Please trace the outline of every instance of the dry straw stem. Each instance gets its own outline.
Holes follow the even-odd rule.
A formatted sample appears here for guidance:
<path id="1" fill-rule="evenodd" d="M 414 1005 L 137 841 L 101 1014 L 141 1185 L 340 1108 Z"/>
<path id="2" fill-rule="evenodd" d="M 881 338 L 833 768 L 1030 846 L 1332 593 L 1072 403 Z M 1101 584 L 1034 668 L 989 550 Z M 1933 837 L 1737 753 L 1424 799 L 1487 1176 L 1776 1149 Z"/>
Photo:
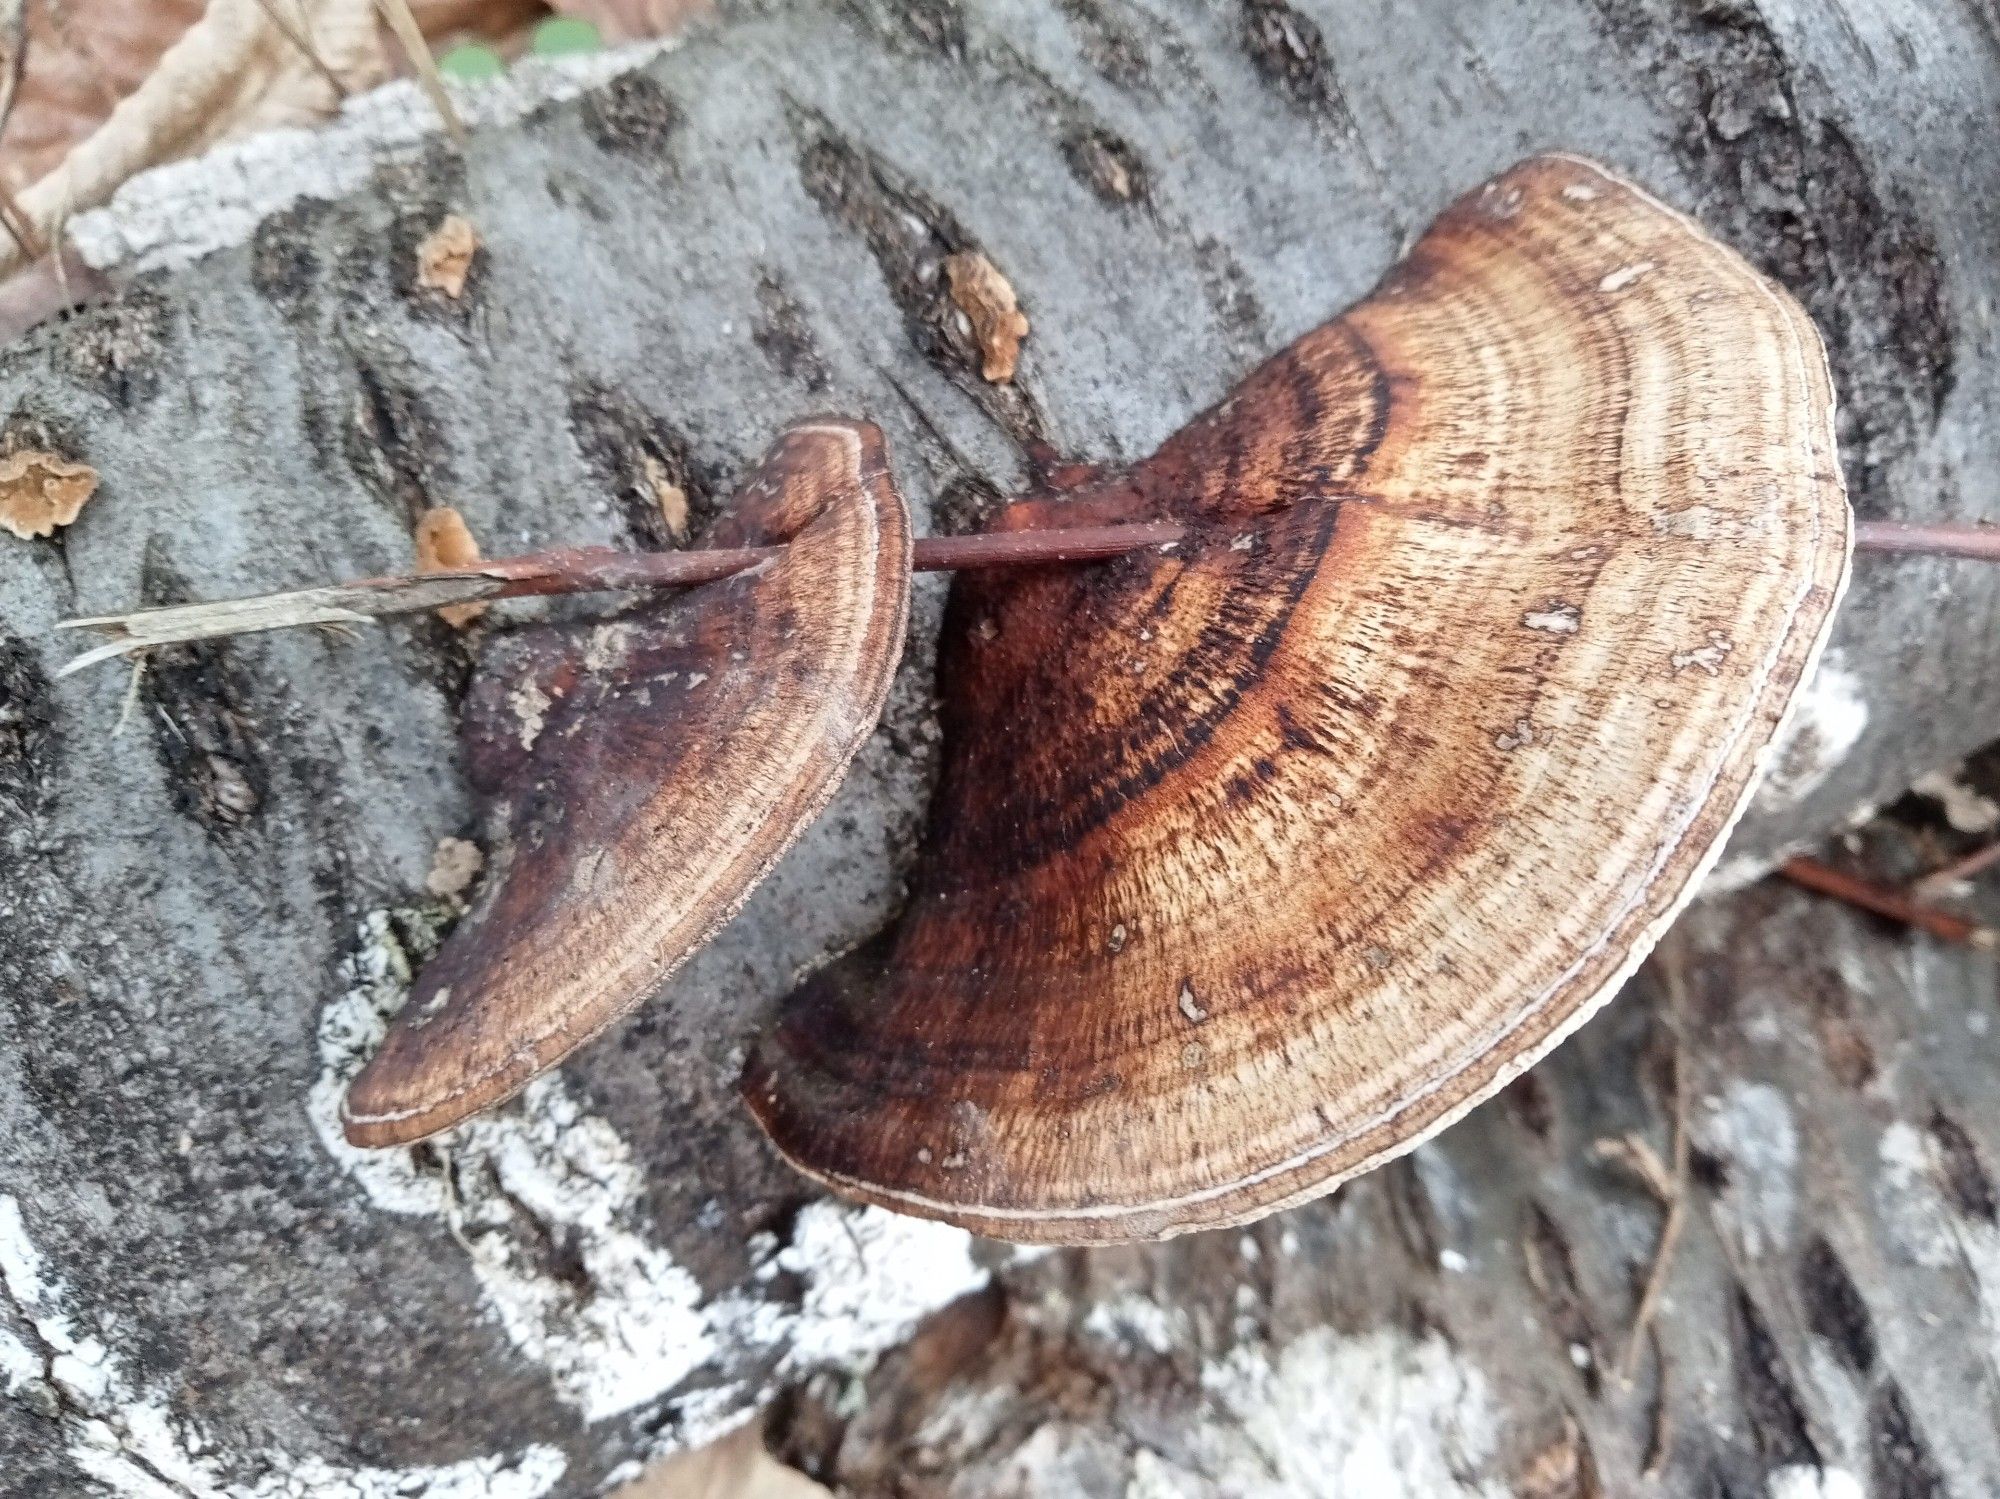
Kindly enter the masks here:
<path id="1" fill-rule="evenodd" d="M 418 83 L 430 100 L 452 137 L 461 144 L 467 139 L 467 130 L 453 103 L 419 23 L 406 0 L 376 0 L 377 9 L 383 20 L 395 34 L 413 69 Z"/>
<path id="2" fill-rule="evenodd" d="M 269 19 L 327 84 L 336 100 L 345 99 L 350 91 L 347 83 L 321 55 L 310 31 L 310 23 L 306 11 L 306 0 L 257 0 Z M 296 12 L 296 16 L 287 13 L 287 6 Z"/>
<path id="3" fill-rule="evenodd" d="M 59 628 L 101 630 L 114 638 L 67 663 L 58 675 L 68 675 L 96 663 L 158 646 L 308 625 L 351 625 L 394 616 L 481 604 L 503 598 L 689 586 L 714 581 L 776 559 L 785 547 L 751 547 L 657 553 L 626 553 L 602 548 L 553 551 L 410 575 L 395 575 L 232 600 L 171 606 L 65 621 Z M 1173 546 L 1183 534 L 1178 524 L 1141 524 L 918 540 L 913 568 L 920 571 L 1103 559 L 1150 546 Z"/>
<path id="4" fill-rule="evenodd" d="M 1655 1157 L 1643 1177 L 1667 1211 L 1649 1271 L 1618 1365 L 1620 1383 L 1629 1387 L 1636 1370 L 1641 1347 L 1653 1325 L 1685 1219 L 1690 1150 L 1687 1110 L 1688 1095 L 1687 1062 L 1681 1045 L 1685 1000 L 1685 963 L 1678 936 L 1671 934 L 1656 948 L 1654 965 L 1663 986 L 1674 1043 L 1674 1087 L 1672 1133 L 1672 1167 L 1662 1172 Z"/>

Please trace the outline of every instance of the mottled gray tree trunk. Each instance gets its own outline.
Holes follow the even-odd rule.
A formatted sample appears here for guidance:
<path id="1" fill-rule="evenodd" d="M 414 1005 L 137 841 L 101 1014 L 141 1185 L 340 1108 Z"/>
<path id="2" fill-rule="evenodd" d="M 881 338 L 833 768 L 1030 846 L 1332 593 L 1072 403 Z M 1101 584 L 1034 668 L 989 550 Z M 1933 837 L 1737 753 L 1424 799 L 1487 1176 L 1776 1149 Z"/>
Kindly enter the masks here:
<path id="1" fill-rule="evenodd" d="M 438 840 L 476 832 L 452 737 L 474 643 L 441 624 L 242 640 L 55 684 L 52 621 L 149 597 L 223 593 L 402 566 L 421 510 L 457 504 L 492 552 L 569 539 L 661 545 L 657 486 L 679 484 L 703 517 L 785 421 L 825 409 L 880 421 L 911 502 L 933 527 L 964 526 L 1023 478 L 1027 443 L 1099 460 L 1142 455 L 1271 351 L 1356 298 L 1446 201 L 1526 153 L 1555 145 L 1602 156 L 1701 216 L 1807 302 L 1833 351 L 1853 498 L 1867 515 L 1990 513 L 2000 492 L 1995 19 L 1981 4 L 1501 0 L 1284 5 L 1273 0 L 822 0 L 734 7 L 721 26 L 618 82 L 446 146 L 385 146 L 365 181 L 333 169 L 328 142 L 273 143 L 185 169 L 78 230 L 107 264 L 162 268 L 0 357 L 0 442 L 54 448 L 99 470 L 102 492 L 60 540 L 0 547 L 0 1485 L 0 1494 L 529 1496 L 589 1494 L 636 1460 L 711 1432 L 815 1368 L 858 1369 L 1005 1257 L 948 1230 L 823 1205 L 771 1158 L 731 1094 L 740 1050 L 801 966 L 859 939 L 893 913 L 934 756 L 927 587 L 898 695 L 838 801 L 736 923 L 641 1014 L 515 1108 L 436 1147 L 363 1160 L 338 1146 L 330 1101 L 453 907 L 424 888 Z M 1250 1235 L 1039 1264 L 1004 1345 L 1031 1379 L 1042 1338 L 1156 1346 L 1161 1373 L 1074 1386 L 1108 1474 L 1235 1494 L 1318 1457 L 1281 1451 L 1310 1412 L 1268 1417 L 1269 1452 L 1185 1449 L 1260 1400 L 1367 1400 L 1416 1492 L 1507 1492 L 1516 1463 L 1569 1431 L 1622 1483 L 1641 1459 L 1640 1406 L 1605 1371 L 1658 1223 L 1647 1199 L 1587 1153 L 1597 1134 L 1632 1127 L 1661 1145 L 1654 1009 L 1622 1002 L 1538 1078 L 1397 1169 Z M 1978 1196 L 2000 1119 L 1979 1089 L 1991 974 L 1913 949 L 1859 976 L 1832 966 L 1826 920 L 1762 895 L 1711 917 L 1680 1052 L 1693 1080 L 1703 1197 L 1661 1325 L 1681 1412 L 1666 1491 L 1757 1493 L 1765 1471 L 1909 1450 L 1901 1494 L 1937 1470 L 1971 1494 L 1995 1483 L 1990 1381 L 1993 1329 L 1965 1309 L 2000 1305 Z M 2000 707 L 1999 578 L 1965 564 L 1864 559 L 1798 740 L 1737 846 L 1751 866 L 1992 736 Z M 942 291 L 941 259 L 976 247 L 1011 280 L 1034 326 L 1015 382 L 983 382 Z M 484 246 L 459 298 L 417 285 L 416 244 L 451 211 L 476 223 Z M 1090 1314 L 1054 1291 L 1131 1274 L 1145 1295 Z M 1842 1025 L 1864 1039 L 1867 1076 L 1845 1081 L 1820 1050 Z M 269 183 L 296 178 L 329 195 L 269 213 Z M 245 239 L 188 265 L 175 246 Z"/>

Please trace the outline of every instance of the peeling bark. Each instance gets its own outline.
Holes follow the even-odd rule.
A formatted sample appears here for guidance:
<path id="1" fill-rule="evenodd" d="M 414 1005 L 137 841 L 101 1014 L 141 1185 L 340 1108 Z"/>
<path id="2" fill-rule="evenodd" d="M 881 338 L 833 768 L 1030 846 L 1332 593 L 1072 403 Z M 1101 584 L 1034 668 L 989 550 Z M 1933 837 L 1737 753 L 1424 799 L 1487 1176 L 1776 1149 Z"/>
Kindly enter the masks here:
<path id="1" fill-rule="evenodd" d="M 423 890 L 439 840 L 473 832 L 453 736 L 477 633 L 429 625 L 225 642 L 154 662 L 135 690 L 114 670 L 53 686 L 52 621 L 169 593 L 218 595 L 401 567 L 422 514 L 453 505 L 493 553 L 560 541 L 673 545 L 655 484 L 681 489 L 694 528 L 785 421 L 828 409 L 880 421 L 917 513 L 962 527 L 1023 481 L 1032 439 L 1079 460 L 1141 456 L 1278 346 L 1360 296 L 1437 207 L 1536 147 L 1600 154 L 1711 223 L 1803 296 L 1835 349 L 1857 506 L 1915 518 L 1976 512 L 2000 493 L 1992 304 L 2000 185 L 1987 139 L 2000 45 L 1980 11 L 1895 1 L 1848 19 L 1739 4 L 1439 3 L 1389 8 L 1105 0 L 774 0 L 568 104 L 494 93 L 466 111 L 491 123 L 457 156 L 407 88 L 358 102 L 326 138 L 269 141 L 155 174 L 77 230 L 94 261 L 140 278 L 0 356 L 5 432 L 96 468 L 103 486 L 73 527 L 0 563 L 0 1189 L 0 1489 L 62 1494 L 582 1496 L 642 1458 L 719 1428 L 816 1366 L 859 1369 L 998 1257 L 958 1236 L 820 1206 L 765 1150 L 731 1091 L 741 1049 L 801 967 L 860 939 L 893 914 L 932 764 L 930 585 L 891 707 L 836 803 L 721 939 L 642 1012 L 491 1127 L 377 1169 L 343 1156 L 320 1126 L 325 1093 L 453 910 Z M 1608 1372 L 1658 1220 L 1656 1203 L 1579 1154 L 1600 1131 L 1660 1131 L 1656 1007 L 1639 996 L 1416 1160 L 1245 1236 L 1045 1264 L 982 1354 L 1066 1404 L 1077 1490 L 1131 1479 L 1141 1448 L 1198 1475 L 1284 1469 L 1283 1430 L 1319 1419 L 1318 1387 L 1355 1392 L 1354 1440 L 1464 1492 L 1504 1492 L 1519 1469 L 1629 1476 L 1645 1460 L 1652 1365 L 1629 1397 Z M 1974 960 L 1833 940 L 1798 898 L 1759 893 L 1701 928 L 1735 966 L 1697 983 L 1695 1217 L 1659 1328 L 1669 1367 L 1714 1371 L 1667 1436 L 1673 1482 L 1737 1492 L 1819 1460 L 1897 1494 L 1991 1483 L 1990 1404 L 1990 1341 L 1938 1339 L 1925 1316 L 1967 1327 L 1991 1221 L 1994 1138 Z M 1789 758 L 1736 844 L 1739 873 L 1993 736 L 2000 664 L 1988 627 L 2000 579 L 1961 563 L 1866 558 Z M 1012 380 L 988 382 L 949 296 L 944 260 L 976 250 L 1006 278 L 1032 326 Z M 420 287 L 414 247 L 453 211 L 478 230 L 481 258 L 456 299 Z M 930 1442 L 985 1474 L 1038 1441 L 1000 1398 L 983 1458 L 949 1430 Z M 1033 1305 L 1117 1279 L 1101 1338 Z M 1784 1117 L 1797 1145 L 1789 1168 L 1747 1126 Z M 1137 1371 L 1077 1375 L 1071 1344 Z"/>

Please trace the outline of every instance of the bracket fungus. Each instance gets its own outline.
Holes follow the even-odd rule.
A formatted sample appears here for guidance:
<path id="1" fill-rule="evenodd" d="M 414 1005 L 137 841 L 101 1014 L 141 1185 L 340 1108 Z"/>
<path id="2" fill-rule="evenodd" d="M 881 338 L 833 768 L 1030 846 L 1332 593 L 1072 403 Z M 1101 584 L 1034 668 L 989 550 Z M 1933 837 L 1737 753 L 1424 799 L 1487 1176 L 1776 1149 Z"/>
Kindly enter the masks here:
<path id="1" fill-rule="evenodd" d="M 1594 164 L 1553 155 L 1529 161 L 1452 206 L 1366 300 L 1283 351 L 1139 466 L 1010 507 L 1009 529 L 1169 518 L 1186 524 L 1185 542 L 1094 567 L 968 575 L 956 581 L 940 663 L 946 759 L 906 913 L 887 933 L 803 984 L 745 1070 L 746 1099 L 784 1156 L 852 1197 L 1009 1239 L 1079 1243 L 1142 1239 L 1245 1221 L 1313 1196 L 1414 1146 L 1528 1068 L 1611 996 L 1687 901 L 1745 803 L 1797 687 L 1823 643 L 1847 574 L 1850 540 L 1823 348 L 1802 309 L 1694 223 Z"/>
<path id="2" fill-rule="evenodd" d="M 880 713 L 906 633 L 912 543 L 906 509 L 889 476 L 881 434 L 869 424 L 828 421 L 793 428 L 777 442 L 707 541 L 718 548 L 793 543 L 757 565 L 669 603 L 591 626 L 543 625 L 505 639 L 483 665 L 464 718 L 468 774 L 501 831 L 480 899 L 424 970 L 378 1053 L 354 1081 L 342 1107 L 345 1132 L 357 1146 L 411 1143 L 506 1098 L 634 1007 L 733 914 L 829 798 Z"/>

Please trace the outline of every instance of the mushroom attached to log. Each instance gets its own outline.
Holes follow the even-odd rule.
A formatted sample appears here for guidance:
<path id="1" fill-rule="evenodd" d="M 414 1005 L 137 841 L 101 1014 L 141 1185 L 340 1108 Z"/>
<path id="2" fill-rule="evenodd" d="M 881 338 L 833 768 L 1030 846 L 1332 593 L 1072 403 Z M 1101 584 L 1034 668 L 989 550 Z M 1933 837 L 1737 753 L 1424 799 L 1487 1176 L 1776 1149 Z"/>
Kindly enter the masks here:
<path id="1" fill-rule="evenodd" d="M 1555 156 L 1533 159 L 1452 206 L 1365 302 L 1294 343 L 1135 469 L 1011 506 L 1002 524 L 1022 528 L 1166 517 L 1187 523 L 1185 544 L 1085 569 L 1021 570 L 956 579 L 940 662 L 945 761 L 909 903 L 897 926 L 798 989 L 745 1071 L 747 1102 L 785 1157 L 847 1195 L 1013 1240 L 1110 1243 L 1243 1222 L 1325 1192 L 1448 1125 L 1545 1054 L 1614 993 L 1689 898 L 1745 804 L 1797 688 L 1819 652 L 1847 575 L 1850 540 L 1823 348 L 1802 309 L 1694 223 L 1594 164 Z"/>
<path id="2" fill-rule="evenodd" d="M 632 1009 L 729 918 L 827 801 L 877 720 L 902 649 L 910 594 L 911 539 L 907 512 L 888 472 L 882 435 L 870 424 L 827 421 L 790 429 L 773 448 L 705 542 L 721 548 L 793 543 L 768 561 L 675 600 L 594 625 L 541 625 L 502 640 L 483 664 L 464 718 L 467 770 L 476 791 L 492 801 L 498 837 L 482 896 L 424 970 L 378 1053 L 354 1081 L 342 1106 L 345 1134 L 358 1146 L 414 1142 L 506 1098 Z"/>

